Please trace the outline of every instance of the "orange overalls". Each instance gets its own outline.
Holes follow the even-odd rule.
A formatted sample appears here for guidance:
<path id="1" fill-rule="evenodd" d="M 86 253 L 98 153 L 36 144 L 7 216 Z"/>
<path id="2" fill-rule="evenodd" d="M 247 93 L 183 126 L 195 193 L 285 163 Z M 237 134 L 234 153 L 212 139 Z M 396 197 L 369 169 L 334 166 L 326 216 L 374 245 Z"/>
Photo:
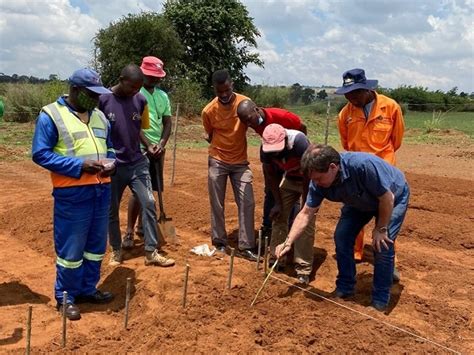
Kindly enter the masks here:
<path id="1" fill-rule="evenodd" d="M 400 106 L 392 99 L 386 96 L 374 92 L 375 97 L 369 117 L 366 120 L 363 108 L 357 107 L 349 103 L 343 108 L 339 114 L 338 125 L 342 146 L 347 151 L 365 152 L 374 154 L 380 157 L 389 163 L 395 166 L 395 153 L 401 145 L 404 131 L 404 121 Z M 363 247 L 364 229 L 362 229 L 356 239 L 354 251 L 354 256 L 356 260 L 361 261 L 363 254 Z"/>

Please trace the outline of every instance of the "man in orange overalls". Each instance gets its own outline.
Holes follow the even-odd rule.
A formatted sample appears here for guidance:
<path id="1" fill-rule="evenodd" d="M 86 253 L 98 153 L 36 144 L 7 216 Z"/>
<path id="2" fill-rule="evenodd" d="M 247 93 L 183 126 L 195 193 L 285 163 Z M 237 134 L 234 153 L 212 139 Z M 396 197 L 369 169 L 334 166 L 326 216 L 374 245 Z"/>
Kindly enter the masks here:
<path id="1" fill-rule="evenodd" d="M 343 86 L 337 89 L 335 93 L 342 95 L 349 101 L 339 114 L 338 125 L 342 147 L 348 151 L 366 152 L 374 154 L 395 166 L 395 153 L 401 145 L 404 131 L 404 122 L 401 108 L 393 99 L 375 92 L 378 80 L 367 80 L 363 69 L 353 69 L 343 73 Z M 362 229 L 357 237 L 354 249 L 354 257 L 356 261 L 362 261 L 364 230 Z M 400 275 L 395 265 L 393 277 L 395 281 L 399 281 Z"/>

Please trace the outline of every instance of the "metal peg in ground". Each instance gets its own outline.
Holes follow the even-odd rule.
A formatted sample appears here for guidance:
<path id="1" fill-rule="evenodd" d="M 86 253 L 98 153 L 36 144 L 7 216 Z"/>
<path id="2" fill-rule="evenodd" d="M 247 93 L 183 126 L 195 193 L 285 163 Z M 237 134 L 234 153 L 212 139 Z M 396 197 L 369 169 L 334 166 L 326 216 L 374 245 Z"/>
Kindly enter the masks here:
<path id="1" fill-rule="evenodd" d="M 182 307 L 185 308 L 186 306 L 187 296 L 188 282 L 190 265 L 188 264 L 186 264 L 184 282 L 183 292 Z"/>
<path id="2" fill-rule="evenodd" d="M 231 248 L 230 262 L 229 267 L 228 281 L 227 286 L 228 289 L 231 289 L 232 277 L 233 273 L 233 269 L 235 253 L 235 248 Z M 258 265 L 258 262 L 257 263 Z"/>
<path id="3" fill-rule="evenodd" d="M 129 310 L 130 297 L 131 291 L 131 279 L 129 276 L 127 279 L 126 286 L 126 290 L 125 307 L 125 311 L 124 328 L 127 329 L 128 329 Z"/>
<path id="4" fill-rule="evenodd" d="M 67 324 L 66 319 L 67 321 L 66 314 L 67 302 L 67 298 L 68 294 L 67 291 L 64 291 L 63 293 L 62 308 L 62 347 L 66 347 L 66 332 Z"/>
<path id="5" fill-rule="evenodd" d="M 31 304 L 28 308 L 27 315 L 27 321 L 26 340 L 26 352 L 25 350 L 26 355 L 28 355 L 30 354 L 31 346 L 31 332 L 32 312 L 32 308 Z"/>

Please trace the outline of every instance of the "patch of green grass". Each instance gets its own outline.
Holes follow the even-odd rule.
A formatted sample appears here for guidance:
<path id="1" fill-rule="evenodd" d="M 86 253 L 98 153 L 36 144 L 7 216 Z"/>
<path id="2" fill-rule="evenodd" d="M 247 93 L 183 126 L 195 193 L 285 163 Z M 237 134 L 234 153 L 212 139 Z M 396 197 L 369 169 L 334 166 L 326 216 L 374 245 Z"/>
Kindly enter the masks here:
<path id="1" fill-rule="evenodd" d="M 436 112 L 434 116 L 432 112 L 424 112 L 408 111 L 405 116 L 405 124 L 408 129 L 419 129 L 425 132 L 437 130 L 454 130 L 462 132 L 469 136 L 470 138 L 474 139 L 474 112 L 452 112 L 440 113 Z"/>
<path id="2" fill-rule="evenodd" d="M 433 119 L 433 112 L 425 112 L 409 111 L 404 115 L 406 130 L 404 142 L 410 143 L 456 144 L 461 140 L 467 143 L 474 143 L 474 112 L 456 112 L 436 113 Z M 301 117 L 308 128 L 308 135 L 313 143 L 324 143 L 324 139 L 326 123 L 326 114 L 314 114 L 312 105 L 304 106 L 299 105 L 290 107 L 288 109 Z M 337 114 L 335 106 L 331 106 L 330 114 L 328 143 L 336 146 L 340 143 L 337 125 Z"/>
<path id="3" fill-rule="evenodd" d="M 34 127 L 34 123 L 20 123 L 0 121 L 0 160 L 19 160 L 27 158 L 31 155 L 31 145 Z"/>
<path id="4" fill-rule="evenodd" d="M 31 144 L 34 128 L 34 124 L 30 123 L 22 123 L 8 122 L 0 121 L 0 144 L 10 146 L 24 147 L 31 146 Z"/>
<path id="5" fill-rule="evenodd" d="M 445 144 L 449 145 L 470 144 L 474 143 L 474 112 L 448 112 L 440 115 L 436 113 L 433 120 L 433 113 L 408 111 L 405 115 L 406 132 L 404 138 L 404 143 L 413 144 Z M 21 159 L 29 156 L 34 128 L 34 123 L 21 123 L 0 121 L 0 160 L 9 159 Z M 287 109 L 299 115 L 307 126 L 309 139 L 314 143 L 324 143 L 326 122 L 326 114 L 315 114 L 312 105 L 305 106 L 299 105 Z M 177 144 L 178 148 L 205 148 L 209 145 L 202 138 L 203 129 L 198 119 L 187 122 L 184 126 L 179 126 Z M 328 144 L 339 147 L 340 141 L 337 126 L 337 115 L 336 110 L 333 105 L 329 120 Z M 260 138 L 249 129 L 248 142 L 250 146 L 260 146 Z M 167 147 L 171 148 L 172 140 Z"/>

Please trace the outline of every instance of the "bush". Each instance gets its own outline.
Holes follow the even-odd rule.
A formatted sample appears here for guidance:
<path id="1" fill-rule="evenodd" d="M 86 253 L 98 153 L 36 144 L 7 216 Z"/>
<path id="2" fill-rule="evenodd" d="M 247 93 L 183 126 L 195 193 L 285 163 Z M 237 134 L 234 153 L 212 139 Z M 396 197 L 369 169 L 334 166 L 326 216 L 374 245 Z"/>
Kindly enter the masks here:
<path id="1" fill-rule="evenodd" d="M 54 101 L 60 96 L 68 92 L 68 87 L 66 83 L 59 81 L 53 81 L 43 84 L 4 84 L 0 90 L 2 92 L 4 92 L 5 102 L 5 113 L 4 117 L 5 121 L 20 122 L 28 122 L 34 120 L 42 107 Z"/>
<path id="2" fill-rule="evenodd" d="M 327 102 L 319 102 L 313 105 L 312 106 L 312 112 L 316 115 L 325 115 L 327 112 Z"/>
<path id="3" fill-rule="evenodd" d="M 474 102 L 470 102 L 465 104 L 460 107 L 459 111 L 464 112 L 474 112 Z"/>
<path id="4" fill-rule="evenodd" d="M 425 132 L 427 133 L 431 133 L 436 131 L 440 129 L 444 120 L 445 113 L 444 113 L 440 111 L 439 112 L 433 111 L 432 118 L 423 122 L 423 126 L 425 127 Z"/>
<path id="5" fill-rule="evenodd" d="M 282 108 L 286 106 L 289 100 L 289 89 L 285 87 L 274 87 L 258 85 L 256 86 L 249 86 L 244 90 L 243 94 L 247 96 L 253 100 L 258 106 L 265 107 L 275 107 Z"/>
<path id="6" fill-rule="evenodd" d="M 202 110 L 207 102 L 202 96 L 201 92 L 201 88 L 200 84 L 191 81 L 186 79 L 179 79 L 176 83 L 174 87 L 170 92 L 170 100 L 172 104 L 172 109 L 175 110 L 177 104 L 180 103 L 180 115 L 187 116 L 196 115 L 200 115 Z"/>

